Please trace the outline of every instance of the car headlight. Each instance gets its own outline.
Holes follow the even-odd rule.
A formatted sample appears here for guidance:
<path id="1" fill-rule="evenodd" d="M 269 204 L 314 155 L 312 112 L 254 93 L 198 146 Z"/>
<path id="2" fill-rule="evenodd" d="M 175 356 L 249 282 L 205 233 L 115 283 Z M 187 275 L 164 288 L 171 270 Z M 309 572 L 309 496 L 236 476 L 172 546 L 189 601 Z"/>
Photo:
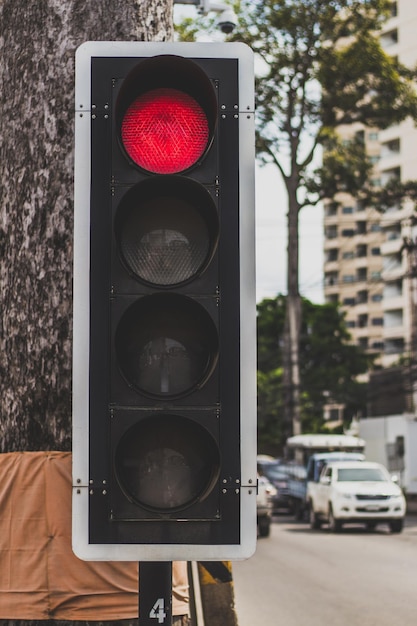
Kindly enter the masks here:
<path id="1" fill-rule="evenodd" d="M 349 500 L 353 498 L 354 497 L 353 494 L 349 493 L 339 492 L 338 495 L 340 498 L 345 499 L 349 499 Z"/>

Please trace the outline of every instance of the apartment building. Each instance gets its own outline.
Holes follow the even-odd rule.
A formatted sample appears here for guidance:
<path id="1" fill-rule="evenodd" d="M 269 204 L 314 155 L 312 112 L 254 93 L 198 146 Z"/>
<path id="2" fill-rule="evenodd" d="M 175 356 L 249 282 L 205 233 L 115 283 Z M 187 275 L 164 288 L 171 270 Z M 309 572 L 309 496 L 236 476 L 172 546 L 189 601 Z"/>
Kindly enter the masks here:
<path id="1" fill-rule="evenodd" d="M 338 302 L 346 315 L 346 322 L 354 342 L 369 351 L 378 355 L 380 364 L 386 367 L 391 365 L 417 348 L 416 291 L 417 252 L 413 246 L 405 247 L 404 241 L 416 242 L 417 229 L 412 218 L 415 209 L 410 203 L 392 207 L 383 214 L 375 208 L 360 206 L 348 193 L 337 196 L 337 202 L 327 203 L 324 212 L 324 294 L 327 302 Z M 341 135 L 348 139 L 358 132 L 365 142 L 368 153 L 374 163 L 374 185 L 383 184 L 394 176 L 404 181 L 417 179 L 417 129 L 410 119 L 403 123 L 381 131 L 361 127 L 340 129 Z M 417 0 L 398 0 L 392 3 L 392 15 L 381 34 L 381 41 L 386 51 L 410 67 L 417 65 Z"/>

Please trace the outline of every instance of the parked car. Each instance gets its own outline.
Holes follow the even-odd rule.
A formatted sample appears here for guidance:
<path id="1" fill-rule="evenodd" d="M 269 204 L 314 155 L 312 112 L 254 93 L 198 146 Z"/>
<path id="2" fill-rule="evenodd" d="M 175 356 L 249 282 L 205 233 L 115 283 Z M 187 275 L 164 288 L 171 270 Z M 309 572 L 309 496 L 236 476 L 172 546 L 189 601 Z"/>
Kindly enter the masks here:
<path id="1" fill-rule="evenodd" d="M 293 501 L 290 495 L 289 484 L 302 473 L 302 478 L 305 478 L 305 468 L 295 464 L 287 463 L 278 459 L 272 460 L 264 460 L 258 457 L 258 472 L 269 480 L 276 489 L 276 494 L 273 498 L 273 510 L 276 513 L 283 509 L 293 512 Z"/>
<path id="2" fill-rule="evenodd" d="M 318 528 L 326 521 L 333 532 L 339 532 L 344 524 L 358 522 L 363 523 L 372 531 L 378 524 L 387 523 L 392 533 L 398 533 L 402 531 L 406 509 L 406 504 L 404 496 L 399 486 L 394 482 L 385 467 L 380 464 L 363 461 L 330 462 L 323 470 L 319 482 L 314 484 L 309 493 L 309 503 L 310 525 L 314 530 Z"/>
<path id="3" fill-rule="evenodd" d="M 273 507 L 272 500 L 275 495 L 276 490 L 266 477 L 258 475 L 257 506 L 257 517 L 258 533 L 259 537 L 268 537 L 270 533 L 270 527 L 272 520 Z"/>

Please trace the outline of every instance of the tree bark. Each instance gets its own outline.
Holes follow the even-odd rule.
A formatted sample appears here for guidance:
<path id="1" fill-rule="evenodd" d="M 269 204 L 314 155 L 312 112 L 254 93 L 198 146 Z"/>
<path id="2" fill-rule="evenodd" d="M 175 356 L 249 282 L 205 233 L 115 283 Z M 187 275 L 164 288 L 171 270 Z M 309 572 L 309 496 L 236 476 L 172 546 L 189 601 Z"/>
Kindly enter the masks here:
<path id="1" fill-rule="evenodd" d="M 1 69 L 0 134 L 1 181 L 0 220 L 0 291 L 1 295 L 0 338 L 0 451 L 71 449 L 71 384 L 73 176 L 74 55 L 77 46 L 87 40 L 167 40 L 172 38 L 172 0 L 45 0 L 29 1 L 2 0 L 0 26 Z"/>
<path id="2" fill-rule="evenodd" d="M 118 40 L 163 41 L 172 39 L 172 0 L 2 0 L 0 4 L 0 78 L 2 89 L 0 104 L 0 252 L 1 256 L 0 271 L 0 452 L 71 449 L 72 286 L 73 178 L 74 60 L 75 49 L 86 40 Z M 2 626 L 40 625 L 44 621 L 0 620 Z M 51 624 L 66 626 L 73 622 L 51 620 Z M 132 620 L 100 624 L 130 624 Z"/>

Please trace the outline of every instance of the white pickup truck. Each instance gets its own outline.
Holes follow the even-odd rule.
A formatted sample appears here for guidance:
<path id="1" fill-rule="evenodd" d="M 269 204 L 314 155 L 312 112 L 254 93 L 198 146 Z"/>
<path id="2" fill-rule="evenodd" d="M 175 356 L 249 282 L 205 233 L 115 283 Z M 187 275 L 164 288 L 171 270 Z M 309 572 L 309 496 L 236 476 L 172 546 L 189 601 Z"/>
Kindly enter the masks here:
<path id="1" fill-rule="evenodd" d="M 310 492 L 315 489 L 315 485 L 319 480 L 323 468 L 328 462 L 349 460 L 356 461 L 361 461 L 365 459 L 364 454 L 359 452 L 333 451 L 325 451 L 327 452 L 313 453 L 308 459 L 307 466 L 295 465 L 291 466 L 287 488 L 287 495 L 297 520 L 303 520 L 310 507 Z"/>
<path id="2" fill-rule="evenodd" d="M 380 464 L 363 461 L 345 461 L 343 462 L 331 462 L 325 466 L 317 483 L 311 483 L 309 491 L 309 509 L 310 525 L 312 529 L 319 529 L 323 522 L 327 522 L 332 532 L 339 532 L 345 523 L 364 523 L 369 530 L 374 530 L 377 524 L 386 523 L 394 534 L 402 531 L 406 507 L 405 498 L 400 488 L 392 479 L 385 467 Z"/>

